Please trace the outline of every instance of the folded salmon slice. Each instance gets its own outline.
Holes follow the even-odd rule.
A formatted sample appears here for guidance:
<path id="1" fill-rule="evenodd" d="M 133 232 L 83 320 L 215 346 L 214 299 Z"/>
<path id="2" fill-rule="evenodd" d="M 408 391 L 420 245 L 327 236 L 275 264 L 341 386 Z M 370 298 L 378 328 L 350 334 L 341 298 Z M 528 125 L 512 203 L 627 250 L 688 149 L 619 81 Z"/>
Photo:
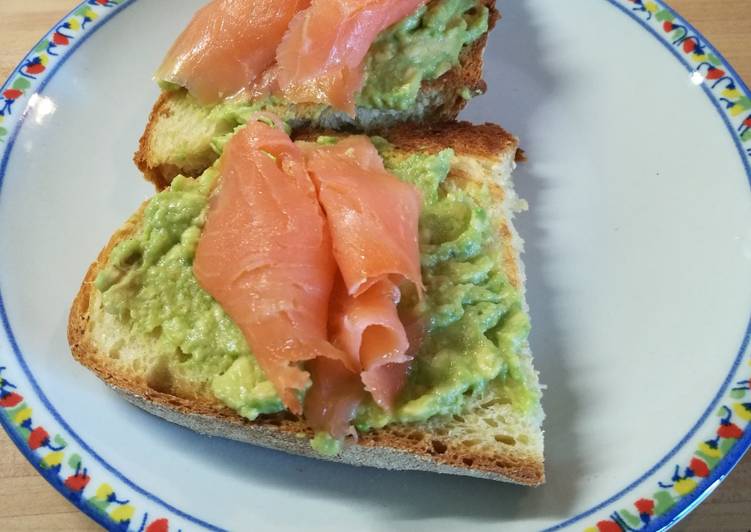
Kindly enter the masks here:
<path id="1" fill-rule="evenodd" d="M 380 32 L 416 11 L 427 0 L 312 0 L 310 7 L 292 20 L 288 31 L 277 50 L 278 81 L 281 94 L 292 102 L 301 103 L 324 103 L 350 113 L 354 113 L 354 97 L 363 84 L 363 61 L 370 47 Z"/>
<path id="2" fill-rule="evenodd" d="M 344 360 L 344 354 L 327 341 L 328 306 L 336 271 L 330 235 L 312 181 L 306 171 L 302 152 L 281 129 L 258 122 L 252 122 L 233 137 L 226 147 L 219 166 L 220 177 L 219 188 L 212 196 L 205 225 L 197 249 L 193 267 L 198 282 L 216 300 L 240 328 L 263 370 L 291 412 L 301 413 L 300 394 L 310 383 L 309 374 L 298 366 L 300 362 L 322 357 Z"/>
<path id="3" fill-rule="evenodd" d="M 325 211 L 333 242 L 333 253 L 341 275 L 332 296 L 330 323 L 330 334 L 335 345 L 348 355 L 344 365 L 350 374 L 339 371 L 340 388 L 348 388 L 354 374 L 358 374 L 366 389 L 380 406 L 391 410 L 405 382 L 411 359 L 408 337 L 397 311 L 400 293 L 397 283 L 411 282 L 422 290 L 417 231 L 421 200 L 417 190 L 386 171 L 380 156 L 369 138 L 364 136 L 351 136 L 333 145 L 303 144 L 308 170 L 318 190 L 319 199 Z M 305 400 L 312 402 L 325 395 L 317 391 Z M 317 390 L 319 385 L 314 378 L 312 390 Z M 329 381 L 326 385 L 330 390 L 337 387 Z"/>
<path id="4" fill-rule="evenodd" d="M 342 283 L 333 293 L 330 321 L 330 333 L 333 343 L 344 351 L 350 359 L 350 363 L 360 375 L 362 383 L 378 405 L 388 410 L 392 409 L 404 383 L 412 356 L 408 356 L 409 343 L 406 332 L 397 312 L 397 307 L 400 297 L 400 291 L 394 283 L 387 279 L 381 279 L 358 297 L 348 295 Z"/>
<path id="5" fill-rule="evenodd" d="M 417 189 L 409 183 L 403 182 L 385 170 L 382 159 L 372 142 L 366 135 L 348 137 L 332 145 L 323 146 L 311 143 L 301 144 L 305 151 L 308 170 L 318 189 L 320 202 L 325 211 L 332 236 L 334 255 L 349 295 L 357 297 L 381 279 L 389 279 L 397 284 L 409 280 L 422 292 L 418 232 L 418 224 L 422 200 Z"/>
<path id="6" fill-rule="evenodd" d="M 213 0 L 197 12 L 189 24 L 172 46 L 156 74 L 156 78 L 185 87 L 202 103 L 215 103 L 235 95 L 244 90 L 252 90 L 263 74 L 274 62 L 277 48 L 295 15 L 309 5 L 310 0 Z"/>
<path id="7" fill-rule="evenodd" d="M 309 362 L 307 367 L 311 374 L 313 384 L 306 393 L 304 407 L 304 416 L 308 424 L 316 431 L 325 431 L 336 438 L 341 439 L 348 435 L 357 435 L 351 423 L 355 416 L 358 408 L 365 396 L 365 392 L 358 374 L 351 371 L 339 360 L 321 357 Z"/>
<path id="8" fill-rule="evenodd" d="M 410 346 L 405 329 L 400 320 L 396 308 L 400 295 L 399 288 L 388 279 L 381 279 L 357 298 L 349 295 L 343 281 L 339 277 L 332 292 L 329 325 L 329 334 L 335 346 L 346 354 L 346 358 L 338 360 L 319 358 L 308 364 L 312 379 L 312 385 L 305 397 L 305 418 L 314 429 L 327 431 L 338 439 L 352 433 L 351 423 L 367 391 L 378 405 L 389 411 L 393 408 L 407 378 L 412 357 L 408 352 Z"/>
<path id="9" fill-rule="evenodd" d="M 381 407 L 392 408 L 407 376 L 411 354 L 407 334 L 397 312 L 400 293 L 397 283 L 410 282 L 421 288 L 417 226 L 421 201 L 417 190 L 387 172 L 375 147 L 366 136 L 351 137 L 329 147 L 311 143 L 295 145 L 280 128 L 252 121 L 228 142 L 220 162 L 218 190 L 213 194 L 193 266 L 198 283 L 217 300 L 242 331 L 263 370 L 291 411 L 304 414 L 310 425 L 340 438 L 352 431 L 351 423 L 367 390 Z M 306 390 L 304 408 L 300 402 L 301 392 Z M 307 361 L 307 372 L 299 366 Z M 332 295 L 335 278 L 338 286 Z"/>

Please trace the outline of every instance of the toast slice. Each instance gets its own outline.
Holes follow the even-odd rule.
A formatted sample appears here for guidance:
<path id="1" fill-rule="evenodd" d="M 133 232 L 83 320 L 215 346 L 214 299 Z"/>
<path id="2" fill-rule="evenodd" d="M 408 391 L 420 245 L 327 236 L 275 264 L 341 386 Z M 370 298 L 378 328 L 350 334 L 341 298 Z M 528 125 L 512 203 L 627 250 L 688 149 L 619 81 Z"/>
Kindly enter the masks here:
<path id="1" fill-rule="evenodd" d="M 488 33 L 462 49 L 459 58 L 459 64 L 437 79 L 423 82 L 415 105 L 405 110 L 381 109 L 358 107 L 354 117 L 319 104 L 291 104 L 280 101 L 265 102 L 260 110 L 268 111 L 279 116 L 294 128 L 306 127 L 339 130 L 375 131 L 406 122 L 416 123 L 443 122 L 455 119 L 471 97 L 485 92 L 486 85 L 483 79 L 483 57 L 488 35 L 500 16 L 495 7 L 495 0 L 481 0 L 489 8 L 489 22 Z M 155 103 L 134 157 L 134 161 L 146 178 L 161 189 L 167 186 L 176 175 L 195 177 L 201 174 L 218 156 L 212 145 L 212 139 L 229 132 L 248 119 L 249 112 L 227 112 L 223 106 L 202 106 L 184 90 L 163 93 Z"/>
<path id="2" fill-rule="evenodd" d="M 207 435 L 222 437 L 292 453 L 356 465 L 402 470 L 419 470 L 470 476 L 534 486 L 544 482 L 542 418 L 539 382 L 526 341 L 520 353 L 518 370 L 532 395 L 532 401 L 522 409 L 507 395 L 489 387 L 487 392 L 471 400 L 461 412 L 417 423 L 394 424 L 360 433 L 358 440 L 345 445 L 336 457 L 325 457 L 316 453 L 308 443 L 314 432 L 300 419 L 287 412 L 261 416 L 252 421 L 245 419 L 214 397 L 209 387 L 183 378 L 159 353 L 155 336 L 135 336 L 119 318 L 105 311 L 100 293 L 92 283 L 105 265 L 114 246 L 139 230 L 144 206 L 115 234 L 88 271 L 70 312 L 68 337 L 74 357 L 132 403 L 157 416 Z M 511 223 L 515 213 L 526 208 L 526 203 L 515 194 L 510 176 L 521 153 L 516 139 L 498 126 L 488 124 L 477 126 L 465 123 L 448 123 L 422 128 L 397 127 L 383 134 L 400 154 L 433 153 L 451 147 L 455 153 L 447 179 L 471 195 L 476 188 L 469 183 L 485 183 L 490 193 L 489 215 L 501 246 L 501 265 L 510 283 L 524 296 L 524 270 L 520 258 L 523 244 Z M 297 135 L 302 140 L 314 138 L 318 133 L 307 131 Z"/>

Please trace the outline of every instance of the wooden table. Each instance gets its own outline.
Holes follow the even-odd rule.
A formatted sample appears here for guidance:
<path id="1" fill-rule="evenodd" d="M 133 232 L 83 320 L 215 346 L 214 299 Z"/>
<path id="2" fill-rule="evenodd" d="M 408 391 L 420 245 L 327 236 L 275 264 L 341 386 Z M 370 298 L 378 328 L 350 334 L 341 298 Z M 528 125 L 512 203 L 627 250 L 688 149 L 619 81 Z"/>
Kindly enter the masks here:
<path id="1" fill-rule="evenodd" d="M 4 432 L 0 431 L 0 530 L 8 531 L 21 530 L 49 531 L 68 530 L 74 531 L 98 530 L 98 526 L 78 511 L 41 478 L 11 443 Z M 751 0 L 672 0 L 671 4 L 700 30 L 730 61 L 746 81 L 751 82 Z M 4 80 L 18 61 L 52 25 L 76 4 L 78 0 L 0 0 L 0 80 Z M 701 507 L 679 525 L 679 530 L 700 531 L 751 531 L 751 456 L 747 456 L 737 469 Z"/>

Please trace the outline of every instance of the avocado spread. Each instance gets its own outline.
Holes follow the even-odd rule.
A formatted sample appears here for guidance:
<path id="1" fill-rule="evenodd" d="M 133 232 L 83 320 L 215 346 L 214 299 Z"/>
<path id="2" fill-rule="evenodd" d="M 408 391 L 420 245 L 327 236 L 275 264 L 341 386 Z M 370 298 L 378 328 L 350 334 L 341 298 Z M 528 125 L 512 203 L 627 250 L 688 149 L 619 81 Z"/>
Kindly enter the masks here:
<path id="1" fill-rule="evenodd" d="M 519 369 L 519 356 L 530 329 L 519 291 L 511 285 L 501 266 L 497 222 L 491 214 L 491 195 L 484 183 L 447 181 L 455 156 L 450 148 L 433 154 L 403 154 L 382 138 L 372 138 L 384 160 L 385 167 L 401 179 L 415 185 L 422 193 L 423 205 L 419 227 L 423 282 L 427 290 L 423 299 L 405 288 L 398 311 L 421 320 L 426 330 L 406 385 L 396 408 L 388 413 L 369 400 L 360 407 L 354 424 L 361 431 L 395 422 L 419 422 L 437 415 L 457 413 L 473 398 L 491 389 L 496 397 L 503 397 L 520 409 L 526 409 L 536 397 L 536 392 L 528 388 Z M 157 340 L 170 370 L 209 389 L 217 398 L 249 419 L 285 409 L 271 383 L 267 380 L 238 328 L 197 282 L 192 271 L 192 263 L 217 173 L 213 167 L 196 180 L 178 176 L 169 188 L 155 196 L 145 207 L 142 225 L 136 235 L 118 244 L 94 284 L 102 293 L 105 310 L 120 317 L 135 335 L 150 335 Z M 338 448 L 321 434 L 314 439 L 316 448 L 333 453 Z M 319 143 L 337 142 L 333 137 L 320 137 Z"/>
<path id="2" fill-rule="evenodd" d="M 310 443 L 312 448 L 320 454 L 324 456 L 332 457 L 338 455 L 341 450 L 342 444 L 343 443 L 326 432 L 317 432 Z"/>
<path id="3" fill-rule="evenodd" d="M 425 328 L 425 333 L 397 407 L 391 412 L 386 412 L 370 400 L 362 405 L 354 422 L 359 430 L 382 427 L 388 423 L 422 421 L 434 416 L 458 413 L 468 401 L 493 387 L 495 392 L 514 390 L 505 398 L 524 411 L 533 404 L 537 393 L 527 388 L 519 367 L 519 356 L 529 333 L 529 320 L 523 308 L 520 292 L 511 285 L 503 269 L 499 255 L 502 251 L 497 232 L 498 220 L 490 217 L 491 195 L 485 183 L 462 183 L 461 188 L 447 179 L 454 156 L 453 150 L 447 149 L 434 154 L 402 154 L 385 140 L 375 137 L 374 141 L 387 169 L 403 180 L 415 184 L 422 192 L 423 204 L 419 225 L 422 275 L 426 290 L 422 301 L 412 292 L 403 293 L 399 308 L 400 313 L 421 318 Z"/>
<path id="4" fill-rule="evenodd" d="M 405 110 L 413 106 L 423 81 L 435 80 L 459 63 L 459 55 L 464 46 L 477 40 L 488 31 L 489 9 L 477 0 L 436 0 L 421 7 L 413 14 L 381 33 L 371 46 L 365 60 L 365 83 L 357 99 L 359 105 L 372 108 Z M 465 88 L 465 92 L 469 95 L 469 90 Z"/>

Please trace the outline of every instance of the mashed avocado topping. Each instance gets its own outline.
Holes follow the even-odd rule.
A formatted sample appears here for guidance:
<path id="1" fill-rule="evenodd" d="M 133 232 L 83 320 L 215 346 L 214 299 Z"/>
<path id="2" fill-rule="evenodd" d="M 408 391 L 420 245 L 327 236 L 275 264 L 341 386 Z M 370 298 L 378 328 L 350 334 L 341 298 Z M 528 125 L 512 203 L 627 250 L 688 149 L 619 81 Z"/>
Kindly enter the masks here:
<path id="1" fill-rule="evenodd" d="M 266 377 L 253 356 L 242 356 L 237 358 L 225 373 L 214 377 L 211 388 L 216 397 L 245 417 L 252 420 L 264 413 L 274 413 L 284 410 L 284 406 L 273 385 Z"/>
<path id="2" fill-rule="evenodd" d="M 492 198 L 486 183 L 447 181 L 455 156 L 450 148 L 436 153 L 404 154 L 379 137 L 373 139 L 389 171 L 420 188 L 423 199 L 419 236 L 425 296 L 420 300 L 415 293 L 405 289 L 399 309 L 401 315 L 420 318 L 426 330 L 407 384 L 395 410 L 387 413 L 370 400 L 360 407 L 354 424 L 363 431 L 395 422 L 417 422 L 438 415 L 456 413 L 490 388 L 522 410 L 534 404 L 537 392 L 528 388 L 519 367 L 519 357 L 530 329 L 519 291 L 511 285 L 501 265 L 497 222 L 492 213 Z M 169 369 L 208 387 L 217 398 L 249 419 L 285 409 L 271 383 L 267 380 L 238 328 L 197 282 L 192 271 L 192 264 L 217 172 L 211 168 L 198 179 L 176 177 L 170 188 L 156 195 L 145 207 L 142 225 L 137 234 L 117 245 L 94 285 L 102 292 L 104 308 L 130 326 L 133 335 L 149 335 L 157 339 L 169 362 Z M 326 437 L 318 434 L 312 443 L 322 452 L 338 451 Z M 320 137 L 319 143 L 337 142 L 335 137 Z"/>
<path id="3" fill-rule="evenodd" d="M 324 456 L 332 457 L 338 455 L 341 450 L 342 444 L 343 443 L 326 432 L 317 432 L 310 443 L 312 448 L 320 454 Z"/>
<path id="4" fill-rule="evenodd" d="M 529 320 L 522 307 L 521 294 L 511 284 L 501 266 L 497 221 L 491 216 L 492 198 L 486 184 L 463 183 L 461 188 L 447 179 L 455 153 L 450 148 L 434 154 L 402 155 L 383 139 L 374 139 L 387 168 L 401 179 L 415 184 L 423 194 L 423 207 L 419 226 L 423 282 L 427 291 L 421 302 L 414 293 L 404 293 L 399 313 L 422 318 L 425 333 L 399 404 L 393 412 L 386 412 L 370 401 L 361 406 L 355 423 L 359 430 L 381 427 L 389 423 L 422 421 L 434 416 L 457 413 L 474 397 L 481 395 L 490 387 L 499 387 L 513 391 L 507 398 L 521 410 L 533 405 L 537 393 L 527 388 L 519 367 L 519 356 L 529 333 Z"/>
<path id="5" fill-rule="evenodd" d="M 223 151 L 224 147 L 234 135 L 237 130 L 243 127 L 253 117 L 260 113 L 269 112 L 279 116 L 282 120 L 288 134 L 292 132 L 287 122 L 294 120 L 295 116 L 291 109 L 287 107 L 287 101 L 274 96 L 267 96 L 251 102 L 225 102 L 217 105 L 209 110 L 209 122 L 223 125 L 224 129 L 211 139 L 211 147 L 219 156 Z"/>
<path id="6" fill-rule="evenodd" d="M 365 60 L 365 84 L 356 102 L 364 107 L 405 110 L 413 106 L 423 81 L 435 80 L 458 64 L 460 52 L 464 46 L 475 41 L 488 31 L 489 9 L 476 0 L 436 0 L 418 9 L 415 13 L 381 33 L 371 46 Z"/>

